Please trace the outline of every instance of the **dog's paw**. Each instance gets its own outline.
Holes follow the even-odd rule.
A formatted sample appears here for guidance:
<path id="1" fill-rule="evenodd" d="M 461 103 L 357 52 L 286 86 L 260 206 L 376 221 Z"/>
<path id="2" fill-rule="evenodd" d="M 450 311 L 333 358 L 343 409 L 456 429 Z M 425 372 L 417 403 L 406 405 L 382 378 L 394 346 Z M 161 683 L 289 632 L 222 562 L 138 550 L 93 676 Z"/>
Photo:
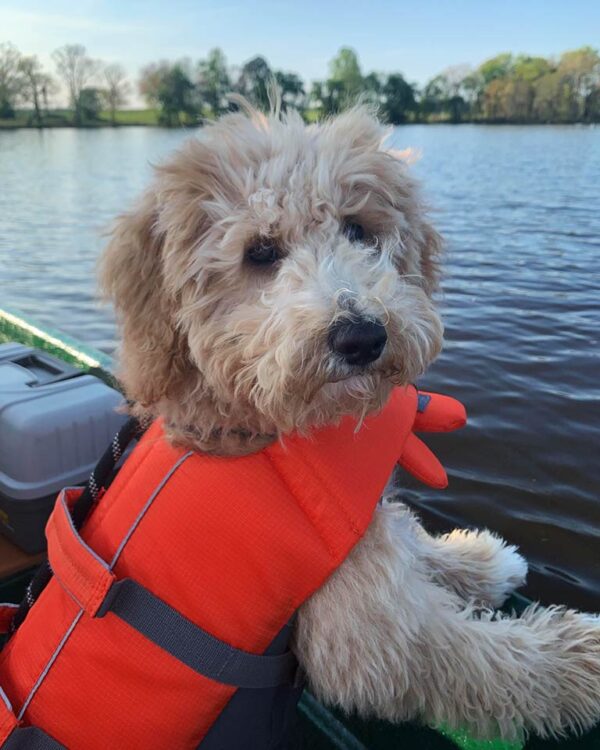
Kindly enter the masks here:
<path id="1" fill-rule="evenodd" d="M 524 584 L 528 570 L 527 562 L 518 552 L 516 547 L 508 544 L 500 537 L 488 531 L 456 530 L 438 539 L 438 550 L 442 552 L 441 560 L 444 582 L 457 591 L 461 597 L 492 607 L 500 607 L 515 590 Z"/>
<path id="2" fill-rule="evenodd" d="M 490 562 L 488 573 L 489 577 L 486 599 L 493 607 L 500 607 L 514 591 L 523 586 L 526 580 L 528 571 L 528 564 L 524 557 L 518 552 L 516 546 L 508 545 L 498 537 L 493 537 L 498 544 L 496 552 Z"/>

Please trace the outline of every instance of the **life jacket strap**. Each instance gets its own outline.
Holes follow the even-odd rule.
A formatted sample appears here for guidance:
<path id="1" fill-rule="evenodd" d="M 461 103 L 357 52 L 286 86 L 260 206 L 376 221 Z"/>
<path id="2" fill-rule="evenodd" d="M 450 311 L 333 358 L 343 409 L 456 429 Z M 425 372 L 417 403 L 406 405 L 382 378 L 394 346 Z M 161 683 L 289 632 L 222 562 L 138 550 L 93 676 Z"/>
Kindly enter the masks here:
<path id="1" fill-rule="evenodd" d="M 64 747 L 43 731 L 36 727 L 19 727 L 19 722 L 4 691 L 0 687 L 0 750 L 67 750 Z"/>
<path id="2" fill-rule="evenodd" d="M 69 488 L 60 492 L 46 527 L 46 534 L 48 546 L 48 560 L 54 574 L 61 585 L 80 607 L 91 616 L 95 615 L 115 579 L 114 574 L 107 563 L 103 560 L 86 544 L 77 531 L 71 516 L 71 510 L 83 490 L 77 488 Z"/>
<path id="3" fill-rule="evenodd" d="M 147 589 L 132 579 L 123 579 L 113 584 L 104 602 L 97 612 L 95 617 L 102 617 L 108 612 L 112 612 L 144 636 L 195 671 L 218 682 L 241 688 L 262 689 L 294 684 L 298 671 L 298 663 L 293 653 L 288 651 L 280 655 L 255 654 L 237 649 L 200 628 Z"/>
<path id="4" fill-rule="evenodd" d="M 15 729 L 9 736 L 5 743 L 0 746 L 0 750 L 67 750 L 63 745 L 59 743 L 42 730 L 37 727 L 25 727 Z"/>
<path id="5" fill-rule="evenodd" d="M 109 565 L 82 539 L 72 520 L 70 511 L 82 490 L 70 488 L 60 493 L 47 525 L 48 558 L 57 582 L 90 617 L 102 617 L 111 612 L 182 663 L 204 676 L 219 682 L 241 688 L 270 688 L 294 683 L 298 670 L 296 658 L 291 651 L 278 655 L 255 654 L 237 649 L 205 631 L 140 584 L 127 578 L 118 581 Z"/>

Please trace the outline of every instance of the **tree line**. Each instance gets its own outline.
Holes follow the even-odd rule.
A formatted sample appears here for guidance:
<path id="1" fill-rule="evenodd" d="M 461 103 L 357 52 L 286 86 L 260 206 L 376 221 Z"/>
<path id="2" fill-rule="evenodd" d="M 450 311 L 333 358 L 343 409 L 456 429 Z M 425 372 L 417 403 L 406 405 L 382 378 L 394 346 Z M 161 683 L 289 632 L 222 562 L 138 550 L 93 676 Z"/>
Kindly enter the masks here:
<path id="1" fill-rule="evenodd" d="M 464 65 L 449 67 L 420 88 L 399 73 L 363 73 L 357 54 L 351 48 L 342 48 L 330 63 L 328 77 L 309 86 L 294 72 L 272 69 L 263 56 L 256 56 L 241 66 L 231 66 L 220 48 L 212 49 L 204 60 L 155 61 L 140 71 L 138 88 L 148 105 L 157 110 L 159 122 L 167 126 L 196 124 L 204 118 L 214 118 L 233 107 L 229 95 L 233 92 L 241 94 L 261 109 L 268 108 L 270 92 L 275 81 L 280 91 L 282 108 L 297 108 L 308 121 L 336 113 L 359 101 L 377 106 L 383 119 L 393 124 L 412 122 L 568 123 L 575 122 L 600 122 L 600 56 L 597 50 L 586 46 L 552 58 L 504 53 L 488 59 L 476 68 Z M 59 80 L 68 93 L 73 124 L 80 125 L 95 122 L 101 110 L 108 110 L 111 122 L 116 123 L 118 110 L 128 103 L 132 90 L 123 67 L 117 63 L 105 64 L 92 58 L 82 45 L 66 45 L 53 52 L 54 74 L 46 71 L 36 55 L 24 56 L 9 42 L 0 45 L 0 119 L 14 117 L 18 107 L 28 107 L 30 124 L 47 125 L 50 97 L 57 95 Z"/>
<path id="2" fill-rule="evenodd" d="M 10 42 L 0 43 L 0 119 L 14 119 L 18 107 L 29 107 L 29 123 L 41 126 L 48 124 L 50 111 L 49 100 L 59 92 L 59 80 L 67 91 L 74 126 L 95 121 L 102 109 L 107 109 L 114 124 L 118 108 L 126 104 L 131 90 L 124 67 L 116 63 L 106 64 L 89 56 L 83 45 L 66 45 L 54 51 L 52 57 L 55 68 L 54 75 L 45 70 L 37 55 L 23 55 Z"/>

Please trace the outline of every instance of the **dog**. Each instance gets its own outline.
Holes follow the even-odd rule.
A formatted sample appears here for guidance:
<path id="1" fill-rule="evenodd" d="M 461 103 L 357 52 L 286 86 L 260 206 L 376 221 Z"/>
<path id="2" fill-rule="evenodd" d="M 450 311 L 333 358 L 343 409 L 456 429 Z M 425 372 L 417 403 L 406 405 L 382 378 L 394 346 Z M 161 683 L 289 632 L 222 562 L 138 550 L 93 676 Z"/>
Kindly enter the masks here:
<path id="1" fill-rule="evenodd" d="M 156 170 L 154 180 L 138 204 L 116 221 L 102 264 L 102 286 L 114 303 L 122 330 L 120 377 L 137 417 L 163 417 L 170 442 L 221 456 L 253 453 L 291 431 L 305 432 L 350 414 L 360 419 L 382 407 L 394 386 L 411 383 L 425 371 L 442 347 L 443 327 L 434 301 L 443 241 L 434 229 L 404 156 L 385 147 L 386 131 L 369 110 L 359 106 L 322 123 L 306 127 L 296 112 L 263 114 L 247 106 L 207 126 Z M 384 498 L 367 532 L 343 564 L 299 610 L 292 644 L 316 697 L 343 710 L 395 722 L 409 720 L 467 728 L 480 737 L 514 738 L 532 731 L 544 736 L 588 729 L 600 718 L 600 618 L 563 608 L 531 606 L 518 618 L 493 612 L 526 579 L 527 565 L 516 549 L 488 531 L 456 531 L 439 537 L 429 536 L 406 506 Z"/>

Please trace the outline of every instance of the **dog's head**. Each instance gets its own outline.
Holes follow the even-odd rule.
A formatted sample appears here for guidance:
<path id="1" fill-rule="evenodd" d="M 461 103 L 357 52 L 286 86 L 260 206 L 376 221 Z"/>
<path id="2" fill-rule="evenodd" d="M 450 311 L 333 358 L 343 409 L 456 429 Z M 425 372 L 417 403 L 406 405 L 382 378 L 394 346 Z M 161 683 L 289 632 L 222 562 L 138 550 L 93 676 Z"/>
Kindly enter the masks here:
<path id="1" fill-rule="evenodd" d="M 256 112 L 230 114 L 203 130 L 156 170 L 155 180 L 137 208 L 117 220 L 103 263 L 103 285 L 114 302 L 124 330 L 120 373 L 128 396 L 139 404 L 138 410 L 164 416 L 174 438 L 204 448 L 233 452 L 291 430 L 330 422 L 347 413 L 361 416 L 383 405 L 394 383 L 408 383 L 422 373 L 441 348 L 442 326 L 430 296 L 436 284 L 440 238 L 426 220 L 416 187 L 401 159 L 381 146 L 385 131 L 366 110 L 358 107 L 330 121 L 306 128 L 297 114 L 264 116 Z"/>

